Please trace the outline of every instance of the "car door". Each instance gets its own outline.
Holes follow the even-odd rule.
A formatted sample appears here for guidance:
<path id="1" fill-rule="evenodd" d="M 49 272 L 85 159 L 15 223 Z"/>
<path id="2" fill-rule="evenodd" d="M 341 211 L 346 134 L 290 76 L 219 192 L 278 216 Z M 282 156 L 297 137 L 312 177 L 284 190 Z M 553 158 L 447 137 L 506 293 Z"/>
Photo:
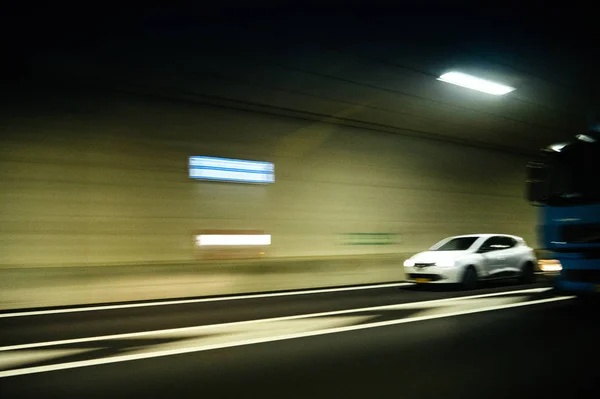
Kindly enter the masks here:
<path id="1" fill-rule="evenodd" d="M 519 273 L 520 271 L 523 254 L 522 249 L 514 238 L 506 236 L 507 237 L 501 237 L 501 242 L 506 248 L 501 250 L 504 252 L 505 262 L 504 270 L 511 273 Z"/>
<path id="2" fill-rule="evenodd" d="M 478 251 L 483 257 L 483 267 L 486 273 L 489 277 L 493 277 L 502 272 L 504 267 L 505 261 L 501 255 L 499 250 L 501 243 L 499 240 L 500 237 L 494 236 L 487 239 L 480 247 Z"/>
<path id="3" fill-rule="evenodd" d="M 495 261 L 497 265 L 496 269 L 495 274 L 499 276 L 503 276 L 512 273 L 511 262 L 511 256 L 515 255 L 511 251 L 511 247 L 514 245 L 509 237 L 503 236 L 495 236 L 492 245 L 494 249 L 493 254 Z"/>

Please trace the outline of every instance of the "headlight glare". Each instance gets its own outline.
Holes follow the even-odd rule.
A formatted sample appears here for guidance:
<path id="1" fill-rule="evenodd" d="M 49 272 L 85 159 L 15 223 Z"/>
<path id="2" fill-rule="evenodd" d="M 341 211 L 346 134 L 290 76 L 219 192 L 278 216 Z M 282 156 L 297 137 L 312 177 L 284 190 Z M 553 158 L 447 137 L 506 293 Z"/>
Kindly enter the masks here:
<path id="1" fill-rule="evenodd" d="M 562 270 L 562 266 L 559 260 L 551 259 L 542 259 L 538 260 L 538 265 L 541 271 L 546 272 L 558 272 Z"/>

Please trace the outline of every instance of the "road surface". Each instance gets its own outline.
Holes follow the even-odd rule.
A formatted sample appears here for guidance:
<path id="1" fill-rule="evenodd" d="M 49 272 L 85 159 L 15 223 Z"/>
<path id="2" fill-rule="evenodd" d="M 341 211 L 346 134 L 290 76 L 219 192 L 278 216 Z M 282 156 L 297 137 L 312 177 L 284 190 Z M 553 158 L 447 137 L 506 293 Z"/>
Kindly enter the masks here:
<path id="1" fill-rule="evenodd" d="M 106 305 L 78 308 L 28 310 L 0 313 L 0 398 L 59 397 L 144 398 L 238 398 L 242 397 L 305 398 L 494 398 L 577 397 L 581 395 L 597 395 L 600 370 L 595 361 L 600 334 L 596 304 L 554 294 L 545 284 L 529 285 L 495 284 L 471 291 L 430 287 L 397 284 L 211 298 Z"/>

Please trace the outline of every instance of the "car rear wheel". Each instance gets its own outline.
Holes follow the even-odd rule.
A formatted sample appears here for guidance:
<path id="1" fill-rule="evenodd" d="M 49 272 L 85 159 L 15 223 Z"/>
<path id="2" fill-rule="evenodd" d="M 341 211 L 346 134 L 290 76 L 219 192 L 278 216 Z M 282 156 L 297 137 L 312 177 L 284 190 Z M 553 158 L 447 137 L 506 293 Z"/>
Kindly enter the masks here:
<path id="1" fill-rule="evenodd" d="M 528 262 L 522 267 L 521 272 L 521 274 L 519 278 L 520 283 L 523 284 L 531 284 L 535 282 L 535 271 L 532 263 Z"/>
<path id="2" fill-rule="evenodd" d="M 473 266 L 469 266 L 465 271 L 463 275 L 461 284 L 462 288 L 468 290 L 476 288 L 478 282 L 478 278 L 477 273 L 474 267 Z"/>

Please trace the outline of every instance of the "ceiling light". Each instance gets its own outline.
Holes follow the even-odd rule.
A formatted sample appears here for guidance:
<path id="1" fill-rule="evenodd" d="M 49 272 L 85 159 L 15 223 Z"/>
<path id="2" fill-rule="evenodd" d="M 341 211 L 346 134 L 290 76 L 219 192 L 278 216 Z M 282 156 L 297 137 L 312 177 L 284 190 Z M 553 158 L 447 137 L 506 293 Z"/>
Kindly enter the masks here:
<path id="1" fill-rule="evenodd" d="M 515 90 L 515 88 L 511 87 L 487 80 L 479 78 L 459 72 L 449 72 L 440 76 L 438 80 L 471 89 L 495 95 L 503 95 Z"/>
<path id="2" fill-rule="evenodd" d="M 554 144 L 550 146 L 550 149 L 556 152 L 561 152 L 563 148 L 567 146 L 567 143 L 560 143 L 558 144 Z"/>
<path id="3" fill-rule="evenodd" d="M 592 137 L 584 134 L 580 134 L 576 136 L 578 140 L 584 141 L 590 143 L 594 143 L 596 140 Z"/>

